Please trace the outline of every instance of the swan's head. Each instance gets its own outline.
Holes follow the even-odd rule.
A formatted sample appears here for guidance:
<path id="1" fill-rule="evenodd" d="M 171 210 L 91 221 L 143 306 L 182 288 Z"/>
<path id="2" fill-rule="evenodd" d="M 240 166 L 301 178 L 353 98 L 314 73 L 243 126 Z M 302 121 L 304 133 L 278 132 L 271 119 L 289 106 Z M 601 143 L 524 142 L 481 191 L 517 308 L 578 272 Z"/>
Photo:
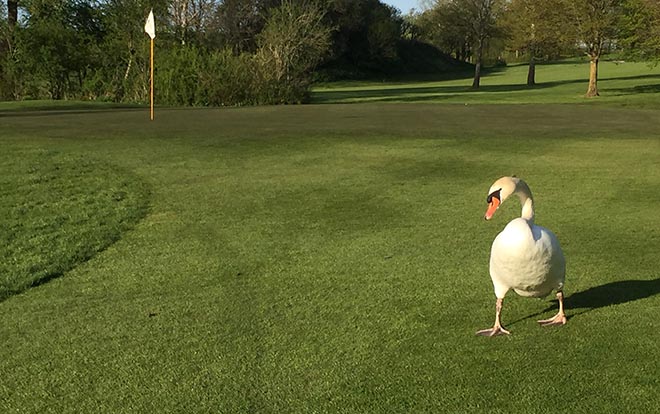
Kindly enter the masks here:
<path id="1" fill-rule="evenodd" d="M 510 177 L 506 176 L 495 181 L 489 190 L 487 198 L 488 208 L 484 217 L 486 220 L 490 220 L 499 207 L 509 196 L 522 190 L 529 193 L 529 190 L 526 184 L 520 179 L 514 176 Z"/>

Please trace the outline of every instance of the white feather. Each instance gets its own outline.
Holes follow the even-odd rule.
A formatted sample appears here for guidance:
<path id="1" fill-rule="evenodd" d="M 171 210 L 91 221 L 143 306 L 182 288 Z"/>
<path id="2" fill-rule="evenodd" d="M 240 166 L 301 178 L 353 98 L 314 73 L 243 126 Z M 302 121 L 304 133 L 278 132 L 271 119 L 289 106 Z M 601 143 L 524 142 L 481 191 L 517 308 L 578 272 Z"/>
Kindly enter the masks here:
<path id="1" fill-rule="evenodd" d="M 523 206 L 522 216 L 513 220 L 496 236 L 491 248 L 490 264 L 489 269 L 496 296 L 501 299 L 511 289 L 521 296 L 530 297 L 543 297 L 555 290 L 561 291 L 563 287 L 565 278 L 565 259 L 559 243 L 555 235 L 549 230 L 534 223 L 533 200 L 528 186 L 520 179 L 513 177 L 503 177 L 491 186 L 491 191 L 501 189 L 502 202 L 509 196 L 514 194 L 518 195 Z"/>

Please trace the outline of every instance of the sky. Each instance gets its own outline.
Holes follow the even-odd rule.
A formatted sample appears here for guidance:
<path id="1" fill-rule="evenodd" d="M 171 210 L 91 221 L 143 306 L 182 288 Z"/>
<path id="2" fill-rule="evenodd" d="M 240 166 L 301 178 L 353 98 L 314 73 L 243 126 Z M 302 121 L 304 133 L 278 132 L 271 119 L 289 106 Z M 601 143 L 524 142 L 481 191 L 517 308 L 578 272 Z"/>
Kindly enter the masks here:
<path id="1" fill-rule="evenodd" d="M 416 10 L 420 10 L 419 0 L 381 0 L 381 2 L 387 4 L 392 5 L 401 10 L 403 14 L 407 14 L 411 8 L 415 8 Z"/>

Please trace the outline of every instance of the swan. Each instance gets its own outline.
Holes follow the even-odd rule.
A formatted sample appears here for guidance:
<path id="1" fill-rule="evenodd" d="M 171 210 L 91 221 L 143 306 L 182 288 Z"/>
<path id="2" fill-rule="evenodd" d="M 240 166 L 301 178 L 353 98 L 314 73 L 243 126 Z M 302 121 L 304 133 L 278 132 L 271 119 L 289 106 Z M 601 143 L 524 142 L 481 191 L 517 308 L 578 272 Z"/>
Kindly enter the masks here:
<path id="1" fill-rule="evenodd" d="M 496 313 L 494 327 L 478 331 L 476 335 L 491 336 L 510 334 L 501 324 L 501 316 L 503 301 L 506 293 L 512 289 L 520 296 L 529 297 L 545 297 L 556 289 L 559 306 L 558 313 L 550 319 L 537 321 L 542 326 L 564 325 L 567 321 L 564 311 L 563 296 L 563 289 L 565 277 L 565 259 L 558 240 L 551 231 L 534 223 L 534 205 L 532 195 L 528 186 L 521 178 L 513 177 L 503 177 L 494 182 L 489 190 L 487 199 L 488 207 L 484 218 L 489 221 L 501 204 L 508 198 L 514 194 L 518 196 L 522 205 L 521 217 L 513 219 L 494 239 L 491 250 L 489 269 L 496 297 Z"/>

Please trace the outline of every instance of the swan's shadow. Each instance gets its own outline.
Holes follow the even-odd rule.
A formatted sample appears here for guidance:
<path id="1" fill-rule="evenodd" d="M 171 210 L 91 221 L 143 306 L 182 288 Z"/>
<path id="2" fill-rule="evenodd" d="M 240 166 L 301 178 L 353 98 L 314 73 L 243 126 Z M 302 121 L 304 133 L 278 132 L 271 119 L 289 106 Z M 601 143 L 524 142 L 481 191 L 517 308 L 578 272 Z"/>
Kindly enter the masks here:
<path id="1" fill-rule="evenodd" d="M 572 294 L 564 299 L 564 303 L 568 318 L 575 317 L 599 308 L 626 303 L 655 296 L 660 293 L 660 278 L 651 280 L 630 280 L 613 282 L 587 289 L 583 291 Z M 537 317 L 548 312 L 557 310 L 557 301 L 555 300 L 552 305 L 540 312 L 520 319 L 515 322 Z"/>

